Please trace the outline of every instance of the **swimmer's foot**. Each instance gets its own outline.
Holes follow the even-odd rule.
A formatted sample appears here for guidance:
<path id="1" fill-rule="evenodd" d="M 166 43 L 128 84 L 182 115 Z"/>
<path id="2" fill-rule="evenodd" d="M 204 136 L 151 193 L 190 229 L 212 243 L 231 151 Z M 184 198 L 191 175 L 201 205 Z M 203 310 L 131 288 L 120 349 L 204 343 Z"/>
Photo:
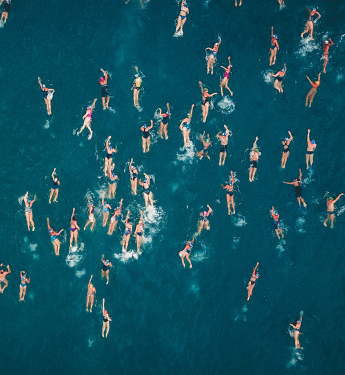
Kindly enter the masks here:
<path id="1" fill-rule="evenodd" d="M 327 223 L 326 221 L 322 224 L 326 227 L 327 227 Z"/>
<path id="2" fill-rule="evenodd" d="M 109 281 L 107 281 L 106 285 L 109 284 Z"/>
<path id="3" fill-rule="evenodd" d="M 307 205 L 304 201 L 303 203 L 304 209 L 305 207 L 306 209 Z"/>
<path id="4" fill-rule="evenodd" d="M 189 268 L 192 268 L 192 266 L 191 264 Z"/>
<path id="5" fill-rule="evenodd" d="M 33 226 L 32 231 L 35 231 L 35 227 L 34 228 Z"/>

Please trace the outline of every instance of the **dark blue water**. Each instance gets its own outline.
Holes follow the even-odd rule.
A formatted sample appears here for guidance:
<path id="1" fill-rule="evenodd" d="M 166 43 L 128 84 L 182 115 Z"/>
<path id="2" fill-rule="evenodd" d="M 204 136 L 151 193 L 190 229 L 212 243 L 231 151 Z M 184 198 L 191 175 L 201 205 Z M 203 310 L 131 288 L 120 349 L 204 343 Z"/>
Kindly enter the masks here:
<path id="1" fill-rule="evenodd" d="M 322 16 L 315 26 L 315 42 L 299 40 L 307 17 L 306 2 L 287 1 L 286 8 L 280 11 L 276 0 L 268 3 L 244 0 L 242 8 L 235 8 L 232 1 L 190 2 L 190 12 L 182 38 L 173 38 L 178 7 L 175 2 L 149 2 L 142 10 L 139 1 L 121 2 L 14 1 L 7 23 L 0 31 L 1 52 L 0 79 L 0 122 L 2 137 L 1 234 L 2 246 L 0 262 L 11 265 L 13 273 L 8 276 L 9 286 L 1 297 L 1 362 L 4 373 L 60 373 L 187 374 L 301 374 L 341 374 L 344 369 L 344 276 L 343 233 L 345 202 L 340 198 L 334 230 L 324 228 L 326 194 L 335 196 L 343 191 L 344 172 L 343 137 L 344 87 L 345 5 L 339 2 L 320 2 L 315 5 Z M 136 197 L 131 195 L 127 163 L 132 157 L 141 171 L 154 176 L 153 191 L 157 209 L 145 210 L 145 235 L 142 255 L 135 256 L 136 244 L 132 237 L 127 258 L 121 254 L 122 221 L 112 237 L 107 236 L 98 216 L 94 232 L 80 232 L 78 251 L 70 252 L 68 239 L 62 244 L 59 257 L 55 257 L 46 228 L 46 216 L 56 229 L 68 229 L 71 212 L 75 206 L 79 225 L 83 227 L 87 219 L 87 195 L 95 201 L 99 215 L 101 193 L 108 187 L 103 175 L 104 141 L 110 134 L 117 149 L 115 170 L 120 179 L 113 207 L 123 198 L 125 210 L 130 209 L 132 221 L 137 224 L 144 203 L 140 188 Z M 212 207 L 211 230 L 198 237 L 192 255 L 193 269 L 183 269 L 177 253 L 196 231 L 198 216 L 207 204 Z M 273 73 L 288 64 L 283 95 L 279 95 L 267 79 L 271 25 L 279 37 L 280 50 Z M 333 39 L 328 66 L 311 109 L 303 106 L 310 87 L 305 74 L 315 81 L 322 68 L 322 39 L 327 36 Z M 226 182 L 230 169 L 236 173 L 236 216 L 228 217 L 225 194 L 219 185 Z M 234 66 L 229 85 L 235 96 L 221 100 L 219 88 L 220 65 L 225 65 L 230 54 Z M 199 79 L 213 92 L 218 92 L 205 125 L 201 121 Z M 98 97 L 92 125 L 95 136 L 88 142 L 86 129 L 78 138 L 74 131 L 81 126 L 85 106 Z M 225 167 L 218 166 L 219 147 L 214 137 L 225 124 L 232 130 Z M 164 109 L 168 101 L 171 107 L 168 142 L 157 138 L 158 122 L 154 115 L 158 107 Z M 102 111 L 99 85 L 100 67 L 110 72 L 111 111 Z M 186 153 L 178 126 L 195 102 L 191 136 L 194 145 Z M 212 47 L 219 34 L 223 38 L 214 75 L 206 75 L 205 47 Z M 27 192 L 38 197 L 33 207 L 36 231 L 28 233 L 21 198 Z M 248 183 L 249 152 L 256 135 L 261 154 L 256 182 Z M 139 127 L 151 119 L 156 119 L 151 152 L 143 156 Z M 293 187 L 282 184 L 297 177 L 299 167 L 303 172 L 303 195 L 309 208 L 298 211 Z M 306 133 L 309 127 L 318 145 L 314 160 L 314 174 L 305 170 Z M 141 113 L 133 106 L 131 86 L 135 65 L 144 76 L 140 101 Z M 289 323 L 298 320 L 300 310 L 304 312 L 300 351 L 294 351 L 294 341 L 288 332 Z M 212 138 L 211 161 L 195 159 L 194 152 L 201 149 L 200 135 L 205 130 Z M 55 166 L 61 181 L 59 204 L 48 205 L 51 173 Z M 286 233 L 284 241 L 277 241 L 269 211 L 273 204 L 279 210 Z M 47 86 L 56 90 L 52 103 L 52 116 L 48 116 L 37 81 L 38 75 Z M 286 169 L 280 170 L 281 142 L 289 129 L 294 137 Z M 93 314 L 85 312 L 87 285 L 91 273 L 97 292 Z M 24 268 L 31 278 L 25 302 L 18 303 L 19 273 Z M 257 260 L 260 264 L 260 276 L 250 302 L 246 301 L 248 280 Z M 108 339 L 101 338 L 103 297 L 112 320 Z M 113 261 L 109 286 L 100 277 L 102 253 Z"/>

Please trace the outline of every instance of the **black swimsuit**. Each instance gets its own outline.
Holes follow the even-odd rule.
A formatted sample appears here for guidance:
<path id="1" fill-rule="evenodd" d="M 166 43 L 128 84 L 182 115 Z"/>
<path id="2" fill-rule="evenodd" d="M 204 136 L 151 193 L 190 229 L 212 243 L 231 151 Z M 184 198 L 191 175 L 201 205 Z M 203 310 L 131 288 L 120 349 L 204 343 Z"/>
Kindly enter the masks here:
<path id="1" fill-rule="evenodd" d="M 142 136 L 145 140 L 146 139 L 150 136 L 149 130 L 142 130 Z"/>
<path id="2" fill-rule="evenodd" d="M 283 153 L 285 153 L 289 152 L 289 144 L 285 141 L 283 145 Z M 286 146 L 288 147 L 285 147 Z"/>

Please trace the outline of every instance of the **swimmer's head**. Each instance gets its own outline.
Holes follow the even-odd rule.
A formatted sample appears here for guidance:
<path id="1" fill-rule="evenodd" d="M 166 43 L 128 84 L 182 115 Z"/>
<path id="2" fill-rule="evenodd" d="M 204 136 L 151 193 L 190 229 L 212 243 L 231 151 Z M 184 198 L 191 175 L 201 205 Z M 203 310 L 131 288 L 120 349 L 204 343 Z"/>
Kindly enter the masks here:
<path id="1" fill-rule="evenodd" d="M 51 233 L 53 230 L 54 229 L 49 229 L 49 233 Z"/>
<path id="2" fill-rule="evenodd" d="M 147 127 L 147 125 L 145 124 L 143 126 L 145 130 Z"/>
<path id="3" fill-rule="evenodd" d="M 134 165 L 131 165 L 131 168 L 132 170 L 136 168 L 135 167 Z"/>
<path id="4" fill-rule="evenodd" d="M 93 202 L 91 200 L 89 203 L 90 206 L 93 206 Z"/>
<path id="5" fill-rule="evenodd" d="M 328 200 L 332 201 L 333 199 L 333 197 L 329 197 Z"/>
<path id="6" fill-rule="evenodd" d="M 101 76 L 100 81 L 104 81 L 105 80 L 103 76 L 102 78 Z"/>
<path id="7" fill-rule="evenodd" d="M 273 38 L 277 39 L 277 35 L 275 34 L 274 33 Z"/>
<path id="8" fill-rule="evenodd" d="M 276 217 L 278 215 L 278 211 L 274 210 L 276 211 L 273 212 Z"/>
<path id="9" fill-rule="evenodd" d="M 188 114 L 187 117 L 188 118 L 190 119 L 191 118 L 191 114 Z"/>
<path id="10" fill-rule="evenodd" d="M 320 82 L 318 81 L 316 81 L 315 84 L 320 85 Z"/>
<path id="11" fill-rule="evenodd" d="M 285 141 L 288 141 L 289 139 L 290 138 L 285 138 Z"/>
<path id="12" fill-rule="evenodd" d="M 193 247 L 193 242 L 190 242 L 188 243 L 190 247 Z"/>
<path id="13" fill-rule="evenodd" d="M 58 179 L 55 175 L 54 180 L 55 183 L 56 181 L 57 183 Z"/>
<path id="14" fill-rule="evenodd" d="M 135 74 L 135 78 L 138 78 L 139 76 L 139 74 Z"/>
<path id="15" fill-rule="evenodd" d="M 255 152 L 259 152 L 259 149 L 257 148 L 254 149 Z"/>
<path id="16" fill-rule="evenodd" d="M 205 142 L 208 143 L 211 141 L 208 139 L 206 139 Z"/>
<path id="17" fill-rule="evenodd" d="M 27 203 L 30 203 L 31 201 L 31 200 L 27 198 Z"/>
<path id="18" fill-rule="evenodd" d="M 312 140 L 311 143 L 314 144 L 315 144 L 315 140 Z"/>
<path id="19" fill-rule="evenodd" d="M 43 84 L 42 83 L 42 88 L 46 88 L 47 87 Z"/>
<path id="20" fill-rule="evenodd" d="M 139 220 L 139 224 L 142 224 L 144 222 L 141 220 Z"/>
<path id="21" fill-rule="evenodd" d="M 87 108 L 90 109 L 91 107 L 91 105 L 88 105 Z"/>
<path id="22" fill-rule="evenodd" d="M 324 43 L 327 44 L 330 42 L 326 40 Z"/>
<path id="23" fill-rule="evenodd" d="M 105 263 L 107 266 L 109 264 L 109 260 L 106 260 Z"/>
<path id="24" fill-rule="evenodd" d="M 90 288 L 93 288 L 94 287 L 93 284 L 90 283 Z"/>
<path id="25" fill-rule="evenodd" d="M 256 277 L 259 277 L 260 276 L 258 272 L 256 273 Z"/>
<path id="26" fill-rule="evenodd" d="M 170 115 L 170 111 L 167 111 L 166 114 Z"/>
<path id="27" fill-rule="evenodd" d="M 225 136 L 228 134 L 225 132 L 223 132 L 222 135 Z"/>
<path id="28" fill-rule="evenodd" d="M 204 211 L 203 214 L 203 216 L 207 216 L 207 211 Z"/>
<path id="29" fill-rule="evenodd" d="M 315 11 L 316 9 L 317 8 L 312 8 L 312 11 Z"/>
<path id="30" fill-rule="evenodd" d="M 297 322 L 300 322 L 301 324 L 302 320 L 300 319 L 299 318 Z"/>
<path id="31" fill-rule="evenodd" d="M 286 71 L 284 67 L 282 70 L 282 72 L 285 72 Z"/>
<path id="32" fill-rule="evenodd" d="M 107 315 L 108 314 L 107 310 L 104 310 L 103 315 Z"/>
<path id="33" fill-rule="evenodd" d="M 146 177 L 143 181 L 145 184 L 147 181 Z"/>
<path id="34" fill-rule="evenodd" d="M 215 46 L 218 46 L 219 44 L 220 43 L 215 43 Z"/>
<path id="35" fill-rule="evenodd" d="M 202 89 L 206 92 L 208 92 L 208 88 L 204 88 Z"/>
<path id="36" fill-rule="evenodd" d="M 114 173 L 111 175 L 114 177 L 117 175 Z"/>

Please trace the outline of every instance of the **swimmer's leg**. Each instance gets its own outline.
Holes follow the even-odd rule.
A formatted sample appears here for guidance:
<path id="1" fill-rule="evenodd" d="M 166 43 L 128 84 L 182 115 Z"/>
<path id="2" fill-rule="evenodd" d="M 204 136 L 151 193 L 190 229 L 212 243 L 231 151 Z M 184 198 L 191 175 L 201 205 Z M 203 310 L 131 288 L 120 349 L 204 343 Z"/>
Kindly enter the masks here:
<path id="1" fill-rule="evenodd" d="M 232 97 L 233 95 L 233 93 L 228 86 L 228 82 L 226 82 L 225 86 L 229 91 L 231 95 Z"/>

